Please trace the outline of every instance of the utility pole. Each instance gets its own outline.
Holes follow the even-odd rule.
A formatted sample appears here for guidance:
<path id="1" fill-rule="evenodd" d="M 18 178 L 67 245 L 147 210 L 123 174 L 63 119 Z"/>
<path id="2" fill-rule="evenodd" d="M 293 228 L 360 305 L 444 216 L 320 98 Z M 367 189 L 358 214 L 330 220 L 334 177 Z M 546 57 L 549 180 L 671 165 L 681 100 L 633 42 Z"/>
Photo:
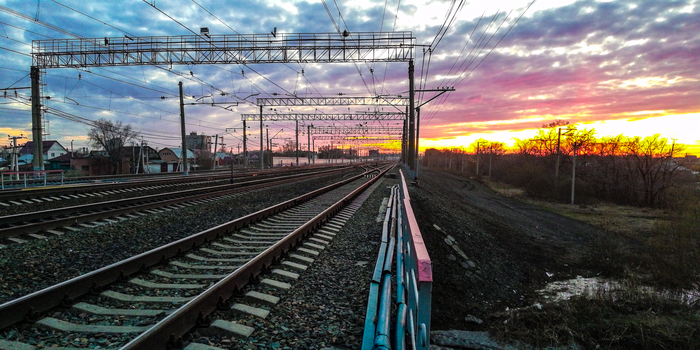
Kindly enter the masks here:
<path id="1" fill-rule="evenodd" d="M 212 169 L 215 169 L 216 157 L 216 152 L 218 144 L 218 134 L 215 135 L 214 150 L 213 154 L 212 159 L 213 157 L 212 165 Z"/>
<path id="2" fill-rule="evenodd" d="M 311 160 L 313 156 L 313 155 L 311 152 L 311 146 L 310 129 L 314 126 L 311 124 L 307 126 L 307 164 L 311 165 Z"/>
<path id="3" fill-rule="evenodd" d="M 406 107 L 406 119 L 405 117 L 403 121 L 402 142 L 401 163 L 407 164 L 407 123 L 408 111 L 408 107 Z"/>
<path id="4" fill-rule="evenodd" d="M 33 170 L 44 170 L 43 151 L 43 131 L 41 109 L 41 94 L 40 87 L 41 83 L 40 70 L 37 66 L 33 66 L 30 68 L 31 90 L 32 124 L 32 139 L 34 143 L 33 164 Z"/>
<path id="5" fill-rule="evenodd" d="M 479 174 L 479 159 L 480 161 L 479 152 L 480 143 L 481 142 L 477 141 L 477 147 L 476 154 L 477 158 L 476 165 L 476 175 L 478 178 Z"/>
<path id="6" fill-rule="evenodd" d="M 270 148 L 269 130 L 269 126 L 266 125 L 266 140 L 267 150 L 269 154 L 270 160 L 272 160 L 271 147 Z M 271 164 L 270 165 L 271 167 Z"/>
<path id="7" fill-rule="evenodd" d="M 181 81 L 178 83 L 179 89 L 180 104 L 181 120 L 182 156 L 183 171 L 183 175 L 188 175 L 187 151 L 186 144 L 185 118 L 184 103 L 183 90 L 182 83 Z"/>
<path id="8" fill-rule="evenodd" d="M 243 120 L 243 162 L 244 168 L 247 168 L 248 164 L 247 149 L 247 133 L 246 120 Z M 240 151 L 240 146 L 239 148 L 239 153 Z"/>
<path id="9" fill-rule="evenodd" d="M 18 160 L 17 139 L 21 139 L 25 138 L 22 133 L 20 136 L 15 136 L 13 137 L 8 135 L 8 137 L 12 142 L 11 169 L 15 172 L 19 172 Z M 19 174 L 15 174 L 16 180 L 20 180 Z"/>
<path id="10" fill-rule="evenodd" d="M 260 168 L 261 172 L 264 168 L 263 163 L 263 113 L 263 107 L 261 104 L 259 108 L 260 110 Z"/>
<path id="11" fill-rule="evenodd" d="M 576 160 L 577 146 L 577 145 L 574 141 L 573 148 L 573 152 L 572 171 L 572 175 L 571 194 L 571 205 L 574 205 L 575 185 Z"/>
<path id="12" fill-rule="evenodd" d="M 493 149 L 492 149 L 493 144 L 491 143 L 490 142 L 490 146 L 489 163 L 489 169 L 488 180 L 490 183 L 492 168 L 492 163 Z"/>
<path id="13" fill-rule="evenodd" d="M 419 157 L 419 138 L 420 116 L 420 107 L 416 107 L 416 128 L 415 149 L 415 171 L 414 180 L 417 184 L 418 179 Z"/>
<path id="14" fill-rule="evenodd" d="M 298 119 L 295 118 L 295 122 L 296 126 L 295 125 L 296 149 L 296 155 L 295 153 L 296 159 L 296 165 L 298 168 L 299 164 L 299 134 Z"/>
<path id="15" fill-rule="evenodd" d="M 408 157 L 407 162 L 412 176 L 415 176 L 414 169 L 415 171 L 415 102 L 414 71 L 414 63 L 412 59 L 409 62 L 408 74 L 409 76 L 409 101 L 408 144 Z"/>
<path id="16" fill-rule="evenodd" d="M 560 158 L 561 154 L 560 147 L 561 131 L 561 127 L 559 127 L 558 130 L 557 150 L 557 154 L 555 168 L 555 175 L 553 193 L 556 198 L 556 192 L 558 184 L 559 171 L 560 163 Z"/>

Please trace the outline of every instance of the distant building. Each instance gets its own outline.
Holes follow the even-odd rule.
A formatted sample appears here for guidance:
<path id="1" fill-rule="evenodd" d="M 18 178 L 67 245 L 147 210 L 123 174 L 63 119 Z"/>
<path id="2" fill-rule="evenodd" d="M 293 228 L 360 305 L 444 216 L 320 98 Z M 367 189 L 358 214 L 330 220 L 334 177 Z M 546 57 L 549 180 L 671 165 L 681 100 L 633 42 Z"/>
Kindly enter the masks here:
<path id="1" fill-rule="evenodd" d="M 47 160 L 61 156 L 67 154 L 68 152 L 58 141 L 53 140 L 49 141 L 42 141 L 44 159 Z M 34 141 L 27 141 L 23 147 L 21 148 L 19 153 L 20 157 L 24 155 L 33 155 L 35 147 Z"/>
<path id="2" fill-rule="evenodd" d="M 186 145 L 187 149 L 192 150 L 207 151 L 211 149 L 212 139 L 211 141 L 211 136 L 205 135 L 199 135 L 195 132 L 191 132 L 190 134 L 185 137 L 186 141 Z"/>
<path id="3" fill-rule="evenodd" d="M 166 165 L 161 167 L 161 172 L 173 172 L 182 171 L 181 162 L 182 164 L 182 156 L 183 152 L 181 148 L 164 148 L 157 152 L 161 160 Z M 189 167 L 191 168 L 194 163 L 194 153 L 191 149 L 186 152 Z M 167 171 L 163 171 L 164 168 Z"/>

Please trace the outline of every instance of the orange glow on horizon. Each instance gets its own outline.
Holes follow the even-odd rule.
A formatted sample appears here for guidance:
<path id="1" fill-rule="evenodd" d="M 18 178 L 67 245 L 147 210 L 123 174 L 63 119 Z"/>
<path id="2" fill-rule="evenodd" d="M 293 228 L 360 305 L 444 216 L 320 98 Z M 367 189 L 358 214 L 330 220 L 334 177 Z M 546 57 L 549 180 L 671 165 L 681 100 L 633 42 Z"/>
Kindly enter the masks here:
<path id="1" fill-rule="evenodd" d="M 685 149 L 682 155 L 689 154 L 700 156 L 700 113 L 643 117 L 640 115 L 653 114 L 659 111 L 650 111 L 645 113 L 630 114 L 627 119 L 606 120 L 587 122 L 574 123 L 578 129 L 595 129 L 595 136 L 599 138 L 605 136 L 613 136 L 618 135 L 647 137 L 656 134 L 660 134 L 671 142 L 674 138 L 677 144 L 685 144 Z M 466 148 L 479 139 L 502 142 L 510 149 L 514 146 L 515 138 L 526 139 L 534 137 L 538 131 L 537 127 L 518 130 L 505 130 L 491 132 L 487 131 L 471 133 L 449 138 L 433 139 L 421 138 L 419 142 L 420 152 L 424 152 L 428 148 Z M 543 119 L 542 125 L 550 121 Z"/>

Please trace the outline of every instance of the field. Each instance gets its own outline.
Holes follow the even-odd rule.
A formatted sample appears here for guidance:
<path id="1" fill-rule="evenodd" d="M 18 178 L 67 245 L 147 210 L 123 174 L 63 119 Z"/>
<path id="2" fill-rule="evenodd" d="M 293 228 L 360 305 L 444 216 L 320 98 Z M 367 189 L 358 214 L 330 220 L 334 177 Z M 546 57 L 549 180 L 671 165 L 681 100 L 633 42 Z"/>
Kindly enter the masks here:
<path id="1" fill-rule="evenodd" d="M 700 262 L 698 252 L 700 239 L 697 200 L 692 198 L 677 209 L 658 210 L 598 204 L 585 206 L 549 203 L 523 197 L 523 191 L 498 184 L 491 184 L 440 171 L 422 170 L 420 186 L 411 188 L 415 211 L 434 264 L 433 311 L 433 330 L 449 330 L 488 331 L 493 339 L 518 346 L 597 349 L 700 349 L 700 332 L 695 331 L 700 321 L 700 304 L 691 291 L 697 289 Z M 566 299 L 547 298 L 544 288 L 554 282 L 566 284 L 572 281 L 596 281 L 583 292 Z"/>

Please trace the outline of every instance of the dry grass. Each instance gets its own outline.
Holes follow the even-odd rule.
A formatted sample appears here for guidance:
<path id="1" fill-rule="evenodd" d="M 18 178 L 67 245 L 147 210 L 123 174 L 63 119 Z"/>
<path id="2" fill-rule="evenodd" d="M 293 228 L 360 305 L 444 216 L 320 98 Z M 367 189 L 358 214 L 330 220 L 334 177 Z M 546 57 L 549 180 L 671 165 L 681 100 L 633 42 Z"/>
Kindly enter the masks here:
<path id="1" fill-rule="evenodd" d="M 675 207 L 665 210 L 603 204 L 589 205 L 570 205 L 543 201 L 525 196 L 524 192 L 507 185 L 487 183 L 493 190 L 506 196 L 515 197 L 555 213 L 588 223 L 607 232 L 593 240 L 590 247 L 590 257 L 607 277 L 618 278 L 626 288 L 613 294 L 605 292 L 589 297 L 577 297 L 570 300 L 546 305 L 541 309 L 528 308 L 507 314 L 505 323 L 497 322 L 494 332 L 503 339 L 517 339 L 539 347 L 554 346 L 567 346 L 574 342 L 587 349 L 700 349 L 700 333 L 696 330 L 700 321 L 700 306 L 697 300 L 691 303 L 668 296 L 684 290 L 697 290 L 700 286 L 700 200 L 698 194 L 690 192 L 675 193 Z M 639 293 L 649 285 L 669 292 L 669 295 Z"/>
<path id="2" fill-rule="evenodd" d="M 576 297 L 569 300 L 545 305 L 540 308 L 525 308 L 509 313 L 503 321 L 497 323 L 493 331 L 500 339 L 507 340 L 515 338 L 538 348 L 553 347 L 566 347 L 574 343 L 586 349 L 697 349 L 700 344 L 700 332 L 697 332 L 697 325 L 700 321 L 699 306 L 689 306 L 681 302 L 638 290 L 632 289 L 621 292 L 601 291 L 591 298 Z"/>

